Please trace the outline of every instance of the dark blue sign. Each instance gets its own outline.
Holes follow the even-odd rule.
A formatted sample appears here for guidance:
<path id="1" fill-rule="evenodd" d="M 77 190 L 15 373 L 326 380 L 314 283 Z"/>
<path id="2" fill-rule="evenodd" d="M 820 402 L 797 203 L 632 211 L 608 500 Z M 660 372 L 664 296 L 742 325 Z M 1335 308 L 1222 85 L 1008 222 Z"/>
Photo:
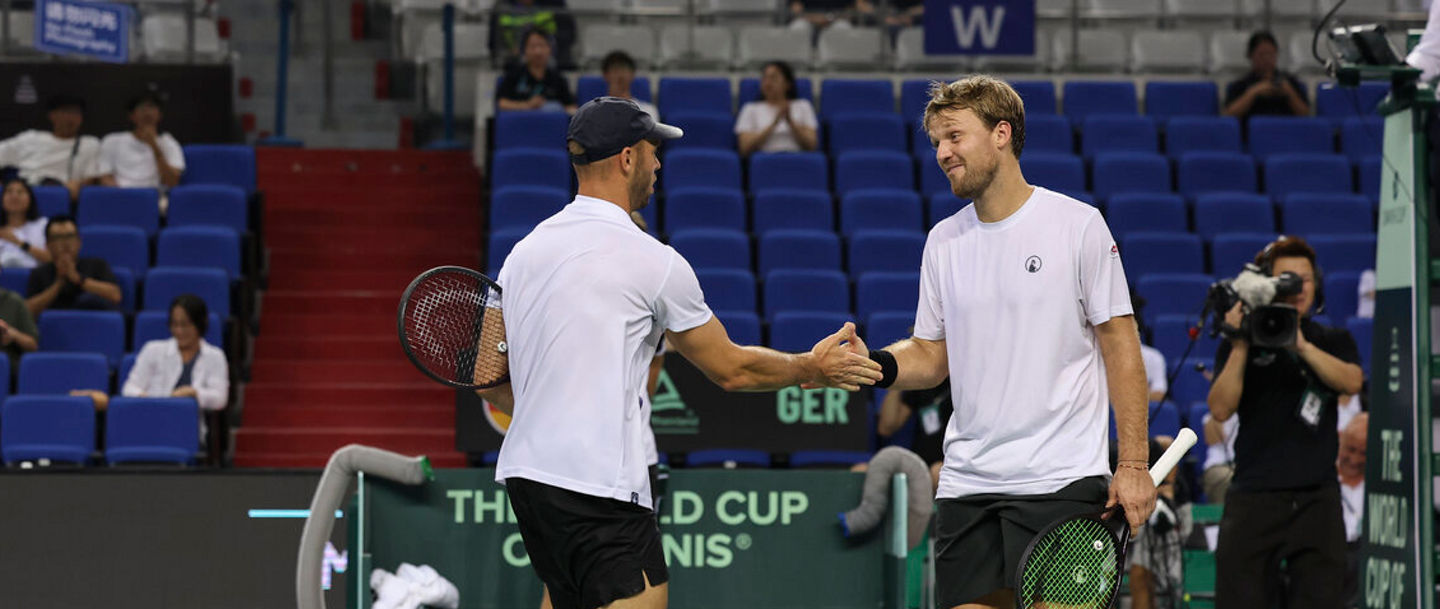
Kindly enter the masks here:
<path id="1" fill-rule="evenodd" d="M 133 19 L 132 7 L 119 4 L 70 0 L 40 0 L 36 3 L 34 44 L 37 49 L 43 52 L 58 54 L 81 55 L 108 62 L 125 63 L 129 58 L 129 44 Z"/>
<path id="2" fill-rule="evenodd" d="M 985 54 L 1008 55 L 1033 55 L 1035 51 L 1035 0 L 925 0 L 924 25 L 924 52 L 928 55 Z"/>

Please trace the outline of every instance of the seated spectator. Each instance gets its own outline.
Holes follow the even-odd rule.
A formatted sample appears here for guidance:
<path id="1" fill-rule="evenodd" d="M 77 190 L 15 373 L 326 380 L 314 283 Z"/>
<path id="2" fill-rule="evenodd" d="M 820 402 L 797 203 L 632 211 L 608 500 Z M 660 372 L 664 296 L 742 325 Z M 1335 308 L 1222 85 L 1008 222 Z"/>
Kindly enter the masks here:
<path id="1" fill-rule="evenodd" d="M 101 147 L 101 141 L 94 136 L 80 135 L 84 112 L 84 101 L 76 97 L 57 95 L 47 101 L 47 117 L 52 126 L 50 131 L 28 130 L 0 142 L 0 167 L 15 167 L 20 178 L 33 185 L 64 185 L 69 191 L 73 200 L 81 187 L 95 182 L 99 178 L 98 163 Z"/>
<path id="2" fill-rule="evenodd" d="M 1347 607 L 1359 607 L 1361 526 L 1365 508 L 1365 472 L 1368 425 L 1368 413 L 1359 413 L 1340 429 L 1337 472 L 1342 500 L 1343 517 L 1346 531 L 1346 572 L 1343 599 Z"/>
<path id="3" fill-rule="evenodd" d="M 1246 120 L 1253 115 L 1286 115 L 1303 116 L 1311 113 L 1304 86 L 1294 75 L 1285 73 L 1278 69 L 1278 45 L 1274 36 L 1269 31 L 1258 31 L 1251 36 L 1247 45 L 1247 54 L 1253 66 L 1249 74 L 1227 85 L 1223 114 Z"/>
<path id="4" fill-rule="evenodd" d="M 38 347 L 38 328 L 33 316 L 25 305 L 25 300 L 21 295 L 0 286 L 0 347 L 8 356 L 11 363 L 12 372 L 17 371 L 22 353 L 35 351 Z"/>
<path id="5" fill-rule="evenodd" d="M 122 292 L 107 262 L 101 258 L 79 257 L 81 241 L 74 217 L 59 215 L 50 219 L 45 229 L 46 246 L 53 261 L 33 268 L 27 284 L 27 305 L 34 316 L 48 309 L 115 309 L 122 301 Z"/>
<path id="6" fill-rule="evenodd" d="M 903 28 L 918 25 L 923 22 L 924 4 L 922 0 L 889 0 L 887 4 L 890 12 L 882 19 L 884 24 L 892 28 Z M 875 11 L 874 5 L 867 0 L 857 0 L 857 8 L 862 14 Z"/>
<path id="7" fill-rule="evenodd" d="M 128 377 L 123 382 L 121 394 L 127 397 L 194 397 L 202 410 L 220 411 L 227 407 L 229 386 L 228 362 L 223 350 L 203 340 L 208 324 L 208 307 L 202 299 L 192 294 L 182 294 L 174 299 L 170 307 L 170 331 L 173 338 L 148 341 L 140 350 Z M 108 407 L 109 396 L 98 390 L 72 390 L 71 395 L 90 397 L 98 409 L 103 410 Z"/>
<path id="8" fill-rule="evenodd" d="M 850 27 L 854 25 L 872 25 L 876 7 L 867 0 L 791 0 L 788 5 L 791 20 L 789 25 L 792 29 L 809 32 L 817 32 L 822 29 L 833 25 L 837 27 Z"/>
<path id="9" fill-rule="evenodd" d="M 556 70 L 550 66 L 552 49 L 549 37 L 542 30 L 530 29 L 524 37 L 524 62 L 507 70 L 497 92 L 497 104 L 500 110 L 541 110 L 574 112 L 576 108 L 575 99 L 565 78 Z"/>
<path id="10" fill-rule="evenodd" d="M 1203 436 L 1207 446 L 1205 460 L 1202 466 L 1202 488 L 1208 503 L 1223 505 L 1231 481 L 1234 475 L 1235 439 L 1238 435 L 1239 417 L 1231 417 L 1222 423 L 1214 420 L 1210 414 L 1206 413 L 1203 418 Z"/>
<path id="11" fill-rule="evenodd" d="M 741 156 L 746 156 L 755 152 L 783 152 L 816 150 L 818 121 L 813 107 L 808 100 L 799 99 L 793 69 L 784 62 L 775 61 L 765 65 L 760 84 L 760 98 L 742 105 L 735 127 Z"/>
<path id="12" fill-rule="evenodd" d="M 4 226 L 0 230 L 0 267 L 23 268 L 34 268 L 38 263 L 51 262 L 51 256 L 46 247 L 45 229 L 48 220 L 40 217 L 33 192 L 27 183 L 18 178 L 5 182 L 3 193 Z"/>
<path id="13" fill-rule="evenodd" d="M 177 185 L 185 166 L 182 148 L 173 136 L 158 129 L 162 116 L 163 101 L 156 93 L 146 93 L 131 100 L 126 107 L 133 130 L 108 134 L 102 141 L 99 162 L 100 183 L 106 186 L 156 188 L 168 189 Z"/>
<path id="14" fill-rule="evenodd" d="M 623 51 L 616 50 L 606 55 L 602 62 L 602 75 L 607 84 L 607 95 L 631 100 L 658 122 L 661 120 L 656 106 L 636 98 L 632 95 L 632 87 L 635 79 L 636 65 L 632 57 Z"/>
<path id="15" fill-rule="evenodd" d="M 494 14 L 490 22 L 493 55 L 501 61 L 500 65 L 508 67 L 521 62 L 524 50 L 524 37 L 531 29 L 537 29 L 554 40 L 556 62 L 562 66 L 572 66 L 571 48 L 575 39 L 575 25 L 573 16 L 564 11 L 564 0 L 503 0 L 495 4 Z"/>

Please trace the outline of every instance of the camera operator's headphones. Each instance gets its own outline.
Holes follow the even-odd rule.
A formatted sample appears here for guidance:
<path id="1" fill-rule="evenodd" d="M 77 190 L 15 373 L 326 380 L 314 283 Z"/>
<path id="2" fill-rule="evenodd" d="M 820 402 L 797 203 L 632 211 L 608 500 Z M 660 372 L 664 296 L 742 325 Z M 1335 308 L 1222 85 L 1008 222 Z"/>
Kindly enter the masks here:
<path id="1" fill-rule="evenodd" d="M 1313 248 L 1301 238 L 1281 235 L 1276 240 L 1266 245 L 1264 249 L 1255 256 L 1254 263 L 1261 269 L 1262 275 L 1273 276 L 1273 265 L 1276 258 L 1281 257 L 1275 252 L 1275 248 L 1283 242 L 1297 242 L 1305 246 L 1309 253 L 1302 253 L 1297 256 L 1306 258 L 1311 262 L 1314 276 L 1313 280 L 1315 285 L 1314 298 L 1314 304 L 1308 316 L 1312 317 L 1323 313 L 1325 301 L 1324 296 L 1324 274 L 1316 259 Z"/>

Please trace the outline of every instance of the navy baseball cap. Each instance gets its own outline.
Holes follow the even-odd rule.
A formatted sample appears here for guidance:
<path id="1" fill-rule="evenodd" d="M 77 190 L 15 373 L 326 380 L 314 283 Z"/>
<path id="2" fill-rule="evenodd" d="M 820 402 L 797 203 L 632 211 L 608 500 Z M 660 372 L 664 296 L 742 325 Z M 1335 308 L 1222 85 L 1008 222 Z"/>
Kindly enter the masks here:
<path id="1" fill-rule="evenodd" d="M 567 142 L 574 141 L 586 150 L 584 155 L 570 155 L 573 164 L 582 165 L 607 158 L 620 152 L 624 148 L 634 145 L 643 139 L 658 145 L 661 141 L 683 137 L 683 132 L 680 128 L 657 122 L 630 99 L 606 96 L 597 98 L 581 106 L 570 121 L 567 134 Z"/>

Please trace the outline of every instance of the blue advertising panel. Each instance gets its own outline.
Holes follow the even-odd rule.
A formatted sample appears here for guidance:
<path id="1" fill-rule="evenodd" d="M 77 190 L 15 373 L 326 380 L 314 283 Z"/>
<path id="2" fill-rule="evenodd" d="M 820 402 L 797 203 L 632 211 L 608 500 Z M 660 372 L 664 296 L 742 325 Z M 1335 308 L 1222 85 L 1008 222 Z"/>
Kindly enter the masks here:
<path id="1" fill-rule="evenodd" d="M 129 58 L 129 43 L 133 18 L 132 8 L 125 5 L 101 2 L 85 2 L 74 0 L 38 0 L 36 8 L 34 42 L 36 49 L 46 53 L 76 55 L 81 55 L 108 62 L 125 63 Z"/>
<path id="2" fill-rule="evenodd" d="M 984 54 L 1007 55 L 1033 55 L 1035 51 L 1035 0 L 925 0 L 924 25 L 924 52 L 928 55 Z"/>

